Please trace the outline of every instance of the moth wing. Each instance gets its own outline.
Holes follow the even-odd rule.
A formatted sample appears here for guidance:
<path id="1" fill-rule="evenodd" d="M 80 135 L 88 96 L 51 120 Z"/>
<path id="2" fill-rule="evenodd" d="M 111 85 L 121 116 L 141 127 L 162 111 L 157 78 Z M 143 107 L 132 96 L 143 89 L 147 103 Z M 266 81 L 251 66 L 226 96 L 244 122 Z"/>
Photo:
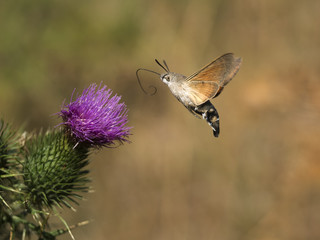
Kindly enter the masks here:
<path id="1" fill-rule="evenodd" d="M 232 79 L 238 71 L 240 67 L 241 63 L 241 58 L 236 58 L 233 53 L 228 53 L 218 58 L 187 78 L 186 80 L 190 89 L 190 97 L 193 101 L 195 105 L 199 105 L 219 95 L 223 89 Z"/>
<path id="2" fill-rule="evenodd" d="M 191 82 L 187 85 L 189 85 L 189 89 L 188 94 L 190 99 L 194 104 L 196 106 L 200 105 L 205 102 L 212 98 L 215 94 L 215 93 L 219 91 L 219 86 L 215 83 L 209 83 L 211 82 L 206 83 L 202 82 L 196 83 Z"/>

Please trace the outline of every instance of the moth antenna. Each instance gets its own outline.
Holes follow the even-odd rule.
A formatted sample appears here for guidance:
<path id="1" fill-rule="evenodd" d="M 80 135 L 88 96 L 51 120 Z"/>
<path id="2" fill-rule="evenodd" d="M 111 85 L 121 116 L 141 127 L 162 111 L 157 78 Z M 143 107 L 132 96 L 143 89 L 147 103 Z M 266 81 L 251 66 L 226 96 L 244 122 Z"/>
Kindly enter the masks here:
<path id="1" fill-rule="evenodd" d="M 150 72 L 156 74 L 160 76 L 161 74 L 157 72 L 150 70 L 142 68 L 138 68 L 140 69 L 137 69 L 136 74 L 138 82 L 140 86 L 140 87 L 145 94 L 150 95 L 151 95 L 151 96 L 156 94 L 157 90 L 157 88 L 155 86 L 151 85 L 149 85 L 149 88 L 151 88 L 154 90 L 151 92 L 147 92 L 144 88 L 141 83 L 141 80 L 140 80 L 138 72 L 142 70 Z"/>
<path id="2" fill-rule="evenodd" d="M 156 63 L 163 69 L 164 69 L 168 74 L 169 70 L 165 62 L 164 60 L 164 64 L 167 68 L 166 68 L 156 59 L 155 58 Z"/>
<path id="3" fill-rule="evenodd" d="M 167 70 L 167 72 L 170 72 L 169 68 L 165 60 L 163 60 L 163 62 Z"/>

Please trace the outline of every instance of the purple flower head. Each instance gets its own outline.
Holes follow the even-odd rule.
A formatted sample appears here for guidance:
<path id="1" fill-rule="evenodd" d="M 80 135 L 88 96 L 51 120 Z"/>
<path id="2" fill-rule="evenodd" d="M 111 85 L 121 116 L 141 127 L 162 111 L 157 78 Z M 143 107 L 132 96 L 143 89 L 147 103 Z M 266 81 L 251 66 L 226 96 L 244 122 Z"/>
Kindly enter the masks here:
<path id="1" fill-rule="evenodd" d="M 125 142 L 130 134 L 130 128 L 125 125 L 128 123 L 127 116 L 127 109 L 125 103 L 119 103 L 122 97 L 116 95 L 112 96 L 112 91 L 105 86 L 101 87 L 101 83 L 99 87 L 95 84 L 91 84 L 76 100 L 64 105 L 58 114 L 62 117 L 64 122 L 62 124 L 66 126 L 78 143 L 88 143 L 93 146 L 99 147 L 112 145 L 116 141 Z"/>

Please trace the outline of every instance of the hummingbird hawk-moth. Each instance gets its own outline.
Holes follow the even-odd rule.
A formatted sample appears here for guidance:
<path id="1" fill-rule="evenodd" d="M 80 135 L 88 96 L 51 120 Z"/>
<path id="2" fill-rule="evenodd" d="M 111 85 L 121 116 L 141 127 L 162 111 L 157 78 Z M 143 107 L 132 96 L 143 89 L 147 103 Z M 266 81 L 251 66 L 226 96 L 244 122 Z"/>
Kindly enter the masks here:
<path id="1" fill-rule="evenodd" d="M 141 70 L 148 71 L 159 75 L 161 80 L 168 86 L 174 96 L 196 117 L 202 116 L 212 128 L 214 137 L 218 137 L 220 132 L 219 119 L 219 115 L 216 109 L 210 101 L 212 99 L 220 95 L 225 86 L 229 83 L 239 70 L 242 60 L 243 59 L 235 57 L 233 53 L 227 53 L 216 59 L 188 77 L 178 73 L 171 72 L 166 62 L 164 60 L 162 65 L 156 58 L 155 61 L 166 72 L 162 74 L 154 71 L 142 68 L 138 69 L 136 73 L 141 89 L 146 93 L 145 89 L 142 87 L 138 73 Z M 156 87 L 155 90 L 152 95 L 156 93 Z"/>

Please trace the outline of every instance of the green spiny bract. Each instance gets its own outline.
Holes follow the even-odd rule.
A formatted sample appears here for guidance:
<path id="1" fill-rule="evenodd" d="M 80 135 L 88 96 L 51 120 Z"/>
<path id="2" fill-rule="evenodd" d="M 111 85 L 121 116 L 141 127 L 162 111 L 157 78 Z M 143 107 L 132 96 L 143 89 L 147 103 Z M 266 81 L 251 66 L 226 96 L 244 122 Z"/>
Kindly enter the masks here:
<path id="1" fill-rule="evenodd" d="M 8 162 L 16 156 L 19 148 L 20 147 L 18 143 L 18 136 L 16 132 L 12 130 L 10 125 L 5 123 L 1 118 L 0 123 L 0 168 L 5 169 L 9 168 L 8 167 Z"/>
<path id="2" fill-rule="evenodd" d="M 77 192 L 84 192 L 89 189 L 84 185 L 89 181 L 86 175 L 89 172 L 83 168 L 88 164 L 88 149 L 79 145 L 75 147 L 75 143 L 70 138 L 70 137 L 61 130 L 57 131 L 48 132 L 45 134 L 40 134 L 26 143 L 25 158 L 23 165 L 23 176 L 26 187 L 27 200 L 32 206 L 41 208 L 46 206 L 50 208 L 54 205 L 62 206 L 62 204 L 71 207 L 70 202 L 75 202 L 74 198 L 82 198 Z"/>

